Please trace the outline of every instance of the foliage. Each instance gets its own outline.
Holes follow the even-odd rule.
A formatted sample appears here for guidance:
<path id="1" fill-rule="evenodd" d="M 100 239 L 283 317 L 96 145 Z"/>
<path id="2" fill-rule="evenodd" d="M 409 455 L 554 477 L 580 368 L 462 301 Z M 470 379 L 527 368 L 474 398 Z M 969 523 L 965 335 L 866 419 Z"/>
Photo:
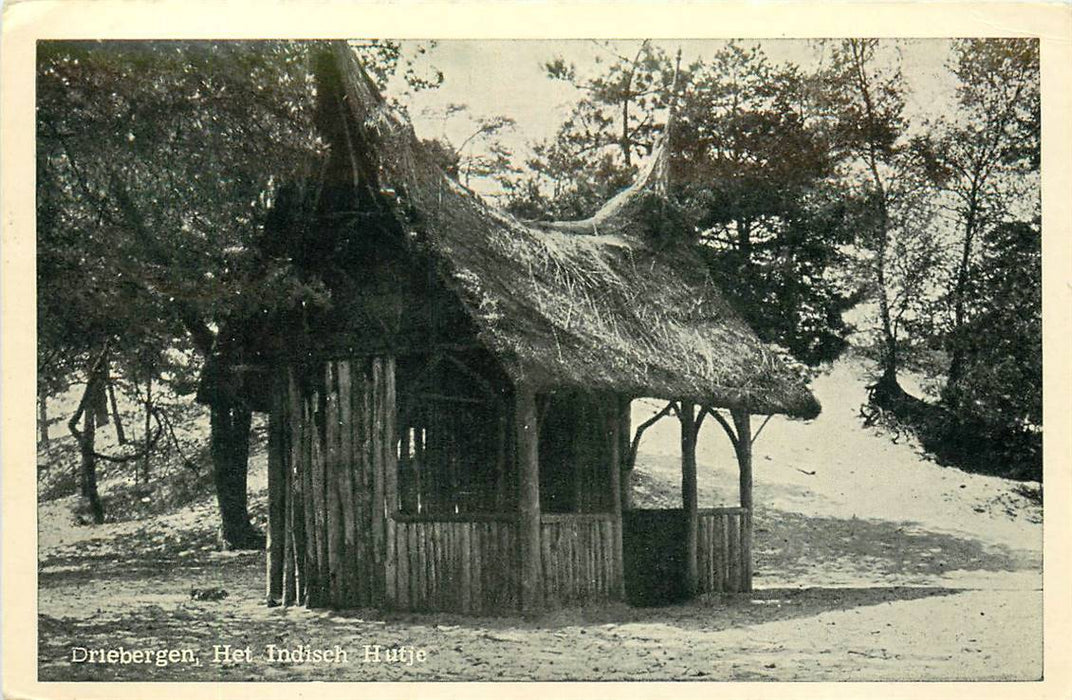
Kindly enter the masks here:
<path id="1" fill-rule="evenodd" d="M 1028 40 L 967 40 L 954 42 L 950 69 L 957 81 L 957 109 L 932 123 L 925 123 L 913 140 L 889 139 L 890 129 L 880 133 L 868 151 L 874 161 L 886 166 L 889 184 L 884 201 L 904 210 L 909 228 L 886 239 L 889 256 L 885 271 L 897 273 L 898 285 L 883 284 L 894 322 L 898 286 L 914 298 L 904 329 L 911 345 L 945 350 L 941 404 L 927 405 L 887 386 L 875 395 L 918 432 L 925 447 L 945 462 L 976 470 L 1018 478 L 1041 479 L 1042 362 L 1041 347 L 1041 258 L 1038 178 L 1040 135 L 1039 118 L 1038 44 Z M 895 329 L 887 338 L 884 366 L 904 348 Z M 879 169 L 872 167 L 872 184 L 882 181 Z M 872 187 L 875 197 L 884 192 Z"/>
<path id="2" fill-rule="evenodd" d="M 188 393 L 195 385 L 191 378 L 234 337 L 250 332 L 236 321 L 325 302 L 322 285 L 297 273 L 291 260 L 261 256 L 258 245 L 280 184 L 298 176 L 325 150 L 313 127 L 318 106 L 310 59 L 316 42 L 66 42 L 39 44 L 37 125 L 39 373 L 49 391 L 86 378 L 87 369 L 105 346 L 131 388 L 160 379 Z M 373 79 L 382 83 L 398 69 L 406 70 L 412 90 L 437 84 L 437 77 L 426 80 L 403 61 L 397 43 L 360 41 L 353 47 L 366 55 Z"/>
<path id="3" fill-rule="evenodd" d="M 723 285 L 761 337 L 788 349 L 797 358 L 811 364 L 835 357 L 844 346 L 848 330 L 840 314 L 853 303 L 852 291 L 839 271 L 844 265 L 843 247 L 851 241 L 851 232 L 845 225 L 845 206 L 832 178 L 835 166 L 827 124 L 820 118 L 811 80 L 795 65 L 773 66 L 758 47 L 746 48 L 733 42 L 704 62 L 691 66 L 678 120 L 672 133 L 672 172 L 677 194 L 700 229 L 717 280 L 733 280 Z"/>
<path id="4" fill-rule="evenodd" d="M 823 86 L 822 97 L 832 122 L 832 146 L 839 157 L 838 178 L 848 205 L 848 219 L 855 233 L 855 263 L 868 296 L 877 300 L 878 318 L 874 325 L 875 347 L 885 391 L 900 391 L 897 374 L 907 355 L 925 342 L 926 312 L 936 290 L 929 280 L 943 254 L 936 235 L 933 189 L 927 180 L 922 163 L 907 134 L 908 124 L 904 115 L 906 87 L 895 48 L 872 39 L 850 39 L 832 45 L 829 65 L 821 71 Z"/>
<path id="5" fill-rule="evenodd" d="M 636 173 L 636 161 L 651 154 L 662 126 L 656 115 L 666 106 L 674 73 L 673 60 L 660 48 L 646 41 L 640 43 L 635 52 L 626 53 L 613 42 L 600 42 L 597 75 L 583 76 L 576 67 L 557 57 L 544 64 L 548 77 L 570 83 L 583 94 L 559 129 L 554 138 L 534 146 L 534 156 L 526 163 L 527 173 L 508 182 L 508 208 L 519 215 L 533 219 L 576 219 L 588 217 L 606 200 L 631 183 Z"/>
<path id="6" fill-rule="evenodd" d="M 947 393 L 946 400 L 958 413 L 976 418 L 989 424 L 1025 430 L 1036 430 L 1042 425 L 1042 372 L 1041 235 L 1038 220 L 1032 223 L 1012 222 L 1001 224 L 988 231 L 984 238 L 981 259 L 972 282 L 971 294 L 978 305 L 964 331 L 965 367 L 960 381 Z"/>
<path id="7" fill-rule="evenodd" d="M 971 318 L 987 309 L 986 289 L 975 283 L 981 262 L 982 241 L 995 228 L 1015 221 L 1026 222 L 1039 214 L 1040 113 L 1038 41 L 1013 39 L 989 40 L 977 39 L 956 42 L 951 68 L 958 81 L 957 97 L 958 109 L 954 116 L 937 121 L 919 141 L 919 147 L 954 232 L 954 253 L 948 257 L 944 272 L 946 292 L 934 309 L 936 329 L 951 357 L 945 391 L 954 391 L 962 378 L 971 339 Z"/>

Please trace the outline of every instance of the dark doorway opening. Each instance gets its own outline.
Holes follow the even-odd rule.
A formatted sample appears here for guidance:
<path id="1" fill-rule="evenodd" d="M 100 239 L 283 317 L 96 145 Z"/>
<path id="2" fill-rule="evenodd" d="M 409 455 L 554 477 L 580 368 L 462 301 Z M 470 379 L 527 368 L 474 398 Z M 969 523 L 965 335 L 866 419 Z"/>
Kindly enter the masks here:
<path id="1" fill-rule="evenodd" d="M 672 604 L 687 601 L 688 595 L 685 579 L 685 567 L 686 521 L 684 511 L 680 509 L 662 510 L 637 510 L 623 511 L 623 551 L 626 600 L 634 606 L 655 606 Z"/>

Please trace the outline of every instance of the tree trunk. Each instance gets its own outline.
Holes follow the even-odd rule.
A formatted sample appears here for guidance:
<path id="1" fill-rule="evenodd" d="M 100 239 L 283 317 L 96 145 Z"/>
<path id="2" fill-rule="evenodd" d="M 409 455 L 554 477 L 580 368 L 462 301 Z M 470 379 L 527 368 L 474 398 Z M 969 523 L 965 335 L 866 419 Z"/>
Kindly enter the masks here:
<path id="1" fill-rule="evenodd" d="M 880 205 L 880 225 L 882 229 L 879 234 L 880 238 L 876 264 L 876 275 L 879 292 L 879 303 L 883 337 L 882 366 L 882 382 L 889 386 L 899 386 L 898 377 L 898 363 L 897 340 L 893 330 L 893 325 L 889 305 L 889 298 L 886 282 L 886 266 L 888 242 L 888 221 L 885 205 Z M 880 192 L 885 192 L 880 182 L 878 185 Z M 876 169 L 874 177 L 879 178 Z"/>
<path id="2" fill-rule="evenodd" d="M 105 385 L 109 407 L 116 431 L 117 441 L 118 445 L 123 445 L 127 444 L 126 436 L 118 409 L 113 386 L 111 379 L 109 367 L 105 365 Z"/>
<path id="3" fill-rule="evenodd" d="M 40 391 L 38 401 L 38 418 L 39 442 L 47 447 L 50 439 L 49 434 L 49 428 L 47 402 L 48 401 L 47 392 Z"/>
<path id="4" fill-rule="evenodd" d="M 247 479 L 251 412 L 247 407 L 232 404 L 212 406 L 210 439 L 214 481 L 222 521 L 220 533 L 221 546 L 226 549 L 259 549 L 265 546 L 264 536 L 251 525 L 248 512 L 247 491 Z"/>
<path id="5" fill-rule="evenodd" d="M 142 478 L 147 485 L 150 477 L 150 451 L 151 429 L 152 401 L 152 374 L 148 374 L 146 384 L 146 393 L 144 421 L 144 454 L 142 462 Z"/>
<path id="6" fill-rule="evenodd" d="M 93 402 L 90 400 L 90 404 L 84 412 L 84 424 L 82 436 L 79 442 L 80 452 L 80 490 L 82 498 L 88 507 L 94 523 L 99 524 L 104 523 L 104 515 L 103 506 L 98 492 L 96 476 L 95 438 L 96 420 L 96 412 L 92 407 Z M 91 387 L 86 391 L 95 391 L 95 387 Z"/>
<path id="7" fill-rule="evenodd" d="M 963 329 L 967 319 L 966 300 L 968 292 L 967 287 L 971 272 L 971 259 L 978 218 L 980 214 L 979 197 L 979 185 L 973 180 L 968 197 L 968 208 L 961 251 L 953 293 L 954 313 L 953 327 L 950 336 L 949 350 L 951 359 L 945 387 L 943 394 L 947 396 L 956 388 L 962 378 L 965 352 L 963 334 Z"/>
<path id="8" fill-rule="evenodd" d="M 875 271 L 882 331 L 882 350 L 881 361 L 882 377 L 879 383 L 883 391 L 895 393 L 901 392 L 898 380 L 898 362 L 897 341 L 891 317 L 886 276 L 890 231 L 889 196 L 878 164 L 879 154 L 874 141 L 869 137 L 866 144 L 867 149 L 866 160 L 874 184 L 876 213 L 878 218 Z M 879 118 L 873 101 L 871 80 L 867 72 L 865 43 L 858 41 L 850 41 L 856 85 L 863 102 L 868 132 L 875 133 Z"/>

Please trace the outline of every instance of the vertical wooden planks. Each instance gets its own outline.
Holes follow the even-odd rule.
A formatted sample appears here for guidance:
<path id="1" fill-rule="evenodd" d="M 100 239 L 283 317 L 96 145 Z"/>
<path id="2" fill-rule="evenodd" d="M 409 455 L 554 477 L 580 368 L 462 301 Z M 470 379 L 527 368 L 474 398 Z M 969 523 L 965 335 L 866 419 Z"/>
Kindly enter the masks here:
<path id="1" fill-rule="evenodd" d="M 432 554 L 432 569 L 431 573 L 432 581 L 431 604 L 434 609 L 438 610 L 443 609 L 444 603 L 443 590 L 444 584 L 443 580 L 445 568 L 442 556 L 442 535 L 440 523 L 429 523 L 430 542 Z"/>
<path id="2" fill-rule="evenodd" d="M 728 571 L 729 579 L 728 592 L 735 593 L 740 590 L 740 569 L 739 546 L 739 517 L 735 514 L 729 514 L 727 518 L 729 536 L 728 537 L 728 547 L 727 556 L 729 564 Z"/>
<path id="3" fill-rule="evenodd" d="M 420 609 L 422 602 L 419 582 L 420 576 L 420 560 L 419 535 L 421 523 L 409 523 L 407 527 L 407 540 L 406 544 L 408 557 L 407 564 L 408 578 L 407 583 L 411 609 Z"/>
<path id="4" fill-rule="evenodd" d="M 284 514 L 284 544 L 283 575 L 282 605 L 287 606 L 294 605 L 297 600 L 297 583 L 295 563 L 294 532 L 294 491 L 291 478 L 292 466 L 289 460 L 289 445 L 286 446 L 283 475 L 283 485 L 285 493 Z M 289 414 L 286 418 L 286 429 L 289 433 Z"/>
<path id="5" fill-rule="evenodd" d="M 354 462 L 357 467 L 354 476 L 354 502 L 357 513 L 357 550 L 361 568 L 358 574 L 358 596 L 362 606 L 371 606 L 375 604 L 373 580 L 377 574 L 373 564 L 372 515 L 375 505 L 372 498 L 373 464 L 372 407 L 372 381 L 370 361 L 362 358 L 359 372 L 354 373 L 351 380 L 353 384 L 354 440 Z M 385 547 L 398 547 L 396 538 Z"/>
<path id="6" fill-rule="evenodd" d="M 293 481 L 295 466 L 293 447 L 295 428 L 292 400 L 294 390 L 292 371 L 288 366 L 283 371 L 280 389 L 281 395 L 281 430 L 283 441 L 281 448 L 283 459 L 283 485 L 285 498 L 283 595 L 282 603 L 287 606 L 295 604 L 298 600 L 299 577 L 296 559 L 295 536 L 295 501 L 297 493 Z"/>
<path id="7" fill-rule="evenodd" d="M 484 588 L 482 575 L 483 571 L 481 562 L 484 524 L 479 522 L 469 524 L 467 528 L 471 529 L 472 545 L 470 562 L 472 589 L 472 597 L 471 610 L 475 613 L 483 613 L 484 605 Z"/>
<path id="8" fill-rule="evenodd" d="M 305 604 L 309 607 L 316 607 L 321 604 L 318 553 L 318 534 L 313 483 L 314 461 L 312 457 L 313 429 L 312 423 L 311 398 L 302 395 L 301 405 L 301 471 L 303 502 L 303 527 L 305 534 Z"/>
<path id="9" fill-rule="evenodd" d="M 266 573 L 266 597 L 270 605 L 279 604 L 283 597 L 283 587 L 286 527 L 285 529 L 286 501 L 285 463 L 283 434 L 285 418 L 283 414 L 283 399 L 277 383 L 272 392 L 272 401 L 268 424 L 268 519 Z"/>
<path id="10" fill-rule="evenodd" d="M 340 572 L 343 585 L 343 603 L 348 607 L 356 607 L 360 605 L 359 582 L 362 567 L 356 550 L 357 528 L 357 518 L 354 502 L 354 488 L 353 484 L 354 468 L 352 441 L 352 395 L 350 363 L 344 360 L 337 363 L 337 387 L 338 452 L 337 467 L 339 471 L 338 484 L 342 520 L 340 548 L 342 552 L 342 566 Z"/>
<path id="11" fill-rule="evenodd" d="M 476 519 L 470 521 L 456 518 L 434 521 L 402 518 L 396 521 L 394 546 L 397 553 L 396 607 L 400 609 L 462 612 L 467 613 L 507 612 L 517 609 L 516 525 L 509 521 Z"/>
<path id="12" fill-rule="evenodd" d="M 270 598 L 288 604 L 303 603 L 311 607 L 348 607 L 384 604 L 387 591 L 398 591 L 398 573 L 387 564 L 397 564 L 397 554 L 387 557 L 388 547 L 394 552 L 399 543 L 388 517 L 398 509 L 394 363 L 392 358 L 360 361 L 329 361 L 319 364 L 309 377 L 301 380 L 293 367 L 282 371 L 274 391 L 269 424 L 269 543 L 266 590 Z M 422 600 L 430 596 L 431 543 L 421 552 L 406 546 L 404 552 L 418 556 L 424 571 Z"/>
<path id="13" fill-rule="evenodd" d="M 404 522 L 397 522 L 395 526 L 397 561 L 397 576 L 396 598 L 399 609 L 406 610 L 411 609 L 411 601 L 409 585 L 410 574 L 409 567 L 409 550 L 408 546 L 409 538 L 409 528 L 415 524 Z"/>
<path id="14" fill-rule="evenodd" d="M 341 508 L 338 484 L 339 470 L 338 437 L 338 401 L 335 362 L 326 362 L 323 369 L 324 377 L 324 388 L 323 443 L 322 447 L 325 524 L 325 540 L 327 544 L 328 591 L 330 604 L 334 607 L 342 601 L 344 584 L 341 573 L 342 555 L 340 548 L 342 528 Z"/>
<path id="15" fill-rule="evenodd" d="M 304 499 L 303 476 L 305 469 L 302 448 L 302 402 L 293 368 L 287 368 L 287 408 L 289 427 L 289 463 L 287 471 L 287 477 L 290 483 L 290 493 L 287 501 L 289 533 L 288 541 L 290 545 L 293 559 L 294 579 L 293 602 L 306 605 L 308 590 L 308 569 L 306 563 L 305 503 Z"/>
<path id="16" fill-rule="evenodd" d="M 312 435 L 313 460 L 315 483 L 316 513 L 318 525 L 318 556 L 321 597 L 320 606 L 329 608 L 333 598 L 331 568 L 331 535 L 332 525 L 328 503 L 328 494 L 330 490 L 327 466 L 326 415 L 327 389 L 322 383 L 316 392 L 313 407 Z"/>
<path id="17" fill-rule="evenodd" d="M 729 538 L 728 517 L 725 513 L 718 516 L 718 536 L 716 541 L 718 548 L 719 573 L 718 582 L 718 590 L 721 592 L 727 592 L 729 584 L 729 576 L 728 572 L 729 562 L 728 552 L 729 548 Z"/>
<path id="18" fill-rule="evenodd" d="M 717 523 L 717 515 L 711 515 L 706 518 L 705 523 L 705 546 L 707 565 L 706 584 L 708 592 L 717 592 L 717 582 L 716 578 L 717 574 L 716 565 L 715 530 Z"/>
<path id="19" fill-rule="evenodd" d="M 458 567 L 460 575 L 461 609 L 465 614 L 471 612 L 472 600 L 472 579 L 470 563 L 471 549 L 469 524 L 465 523 L 458 523 L 459 544 L 458 555 Z"/>

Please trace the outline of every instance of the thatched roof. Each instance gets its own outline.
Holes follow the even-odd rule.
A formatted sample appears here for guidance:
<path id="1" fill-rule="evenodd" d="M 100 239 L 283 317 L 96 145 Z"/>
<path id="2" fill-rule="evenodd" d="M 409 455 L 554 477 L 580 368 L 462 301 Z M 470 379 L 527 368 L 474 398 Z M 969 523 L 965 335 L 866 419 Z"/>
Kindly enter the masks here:
<path id="1" fill-rule="evenodd" d="M 379 187 L 395 191 L 400 222 L 407 234 L 433 250 L 444 283 L 456 293 L 476 325 L 480 341 L 495 354 L 515 383 L 527 382 L 537 389 L 580 388 L 692 401 L 719 407 L 746 408 L 754 413 L 783 413 L 812 418 L 820 407 L 803 382 L 755 334 L 726 301 L 695 254 L 675 249 L 673 253 L 654 250 L 643 242 L 643 213 L 652 193 L 658 196 L 659 171 L 666 164 L 659 154 L 639 180 L 590 219 L 581 222 L 525 223 L 497 210 L 443 174 L 419 142 L 407 120 L 383 102 L 352 51 L 343 43 L 332 48 L 341 79 L 342 99 L 369 154 L 376 164 Z"/>

